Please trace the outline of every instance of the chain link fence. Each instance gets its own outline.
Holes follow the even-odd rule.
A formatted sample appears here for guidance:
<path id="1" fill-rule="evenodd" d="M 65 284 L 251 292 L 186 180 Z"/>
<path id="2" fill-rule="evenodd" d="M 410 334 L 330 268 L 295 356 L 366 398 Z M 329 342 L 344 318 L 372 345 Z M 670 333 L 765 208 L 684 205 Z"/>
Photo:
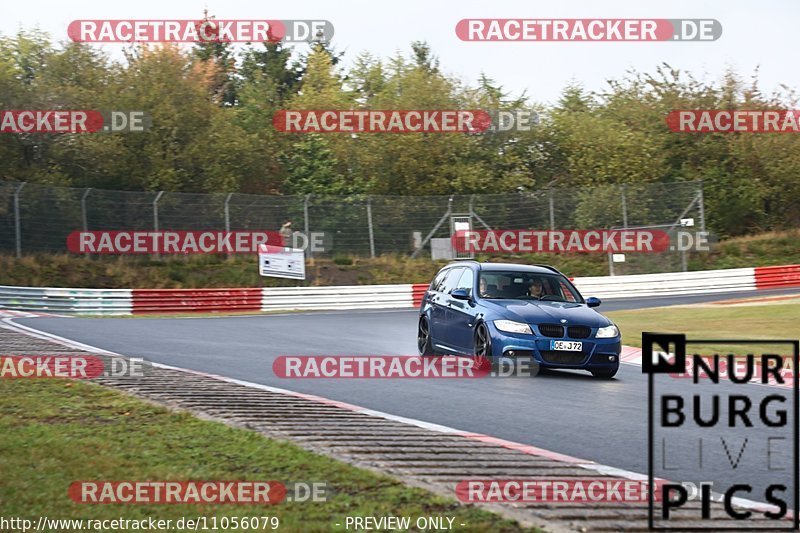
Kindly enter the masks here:
<path id="1" fill-rule="evenodd" d="M 0 253 L 21 255 L 42 252 L 65 252 L 68 233 L 78 230 L 251 230 L 277 231 L 286 220 L 291 220 L 296 231 L 325 233 L 326 250 L 322 255 L 375 256 L 385 254 L 430 255 L 431 238 L 450 238 L 452 217 L 468 217 L 474 229 L 600 229 L 649 226 L 672 227 L 682 218 L 695 218 L 699 229 L 705 229 L 701 182 L 658 183 L 551 189 L 492 195 L 415 196 L 267 196 L 241 194 L 203 194 L 168 192 L 137 192 L 44 186 L 30 183 L 0 182 Z M 617 274 L 644 271 L 679 270 L 681 259 L 677 253 L 631 255 L 615 269 Z"/>

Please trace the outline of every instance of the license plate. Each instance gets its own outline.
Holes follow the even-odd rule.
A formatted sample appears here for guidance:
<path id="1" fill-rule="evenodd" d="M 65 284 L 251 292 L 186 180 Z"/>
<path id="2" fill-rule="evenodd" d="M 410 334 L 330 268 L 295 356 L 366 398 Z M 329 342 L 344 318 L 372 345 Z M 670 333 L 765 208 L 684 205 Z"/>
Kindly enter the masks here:
<path id="1" fill-rule="evenodd" d="M 582 342 L 570 341 L 560 341 L 552 340 L 550 344 L 550 349 L 558 351 L 582 351 Z"/>

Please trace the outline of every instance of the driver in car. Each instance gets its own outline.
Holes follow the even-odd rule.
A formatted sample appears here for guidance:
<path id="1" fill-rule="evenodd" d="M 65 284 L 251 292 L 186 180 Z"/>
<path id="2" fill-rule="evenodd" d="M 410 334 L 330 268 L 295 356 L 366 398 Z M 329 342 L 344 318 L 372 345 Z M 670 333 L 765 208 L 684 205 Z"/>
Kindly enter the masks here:
<path id="1" fill-rule="evenodd" d="M 487 282 L 485 278 L 481 277 L 480 276 L 479 285 L 479 293 L 480 297 L 484 298 L 488 297 L 492 297 L 494 295 L 489 294 Z"/>
<path id="2" fill-rule="evenodd" d="M 539 278 L 534 278 L 531 283 L 528 289 L 528 295 L 535 298 L 540 299 L 545 295 L 544 286 L 542 280 Z"/>

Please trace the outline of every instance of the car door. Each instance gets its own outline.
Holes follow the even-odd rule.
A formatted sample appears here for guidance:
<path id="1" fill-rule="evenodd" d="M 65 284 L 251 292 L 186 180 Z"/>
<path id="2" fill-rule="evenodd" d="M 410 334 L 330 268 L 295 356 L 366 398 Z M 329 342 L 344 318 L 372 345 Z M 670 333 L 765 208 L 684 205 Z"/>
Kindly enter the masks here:
<path id="1" fill-rule="evenodd" d="M 443 297 L 444 282 L 452 269 L 443 269 L 437 275 L 432 283 L 428 293 L 428 302 L 430 306 L 430 331 L 431 339 L 433 344 L 439 344 L 442 340 L 445 324 L 445 315 L 446 303 Z"/>
<path id="2" fill-rule="evenodd" d="M 449 312 L 449 305 L 452 299 L 449 294 L 455 287 L 465 269 L 462 267 L 451 268 L 443 280 L 432 302 L 432 329 L 435 330 L 435 344 L 436 344 L 451 351 L 455 351 L 452 344 L 453 338 L 450 328 L 448 310 Z"/>
<path id="3" fill-rule="evenodd" d="M 450 297 L 449 304 L 446 313 L 447 329 L 451 335 L 451 344 L 459 353 L 471 355 L 473 346 L 474 317 L 476 308 L 473 301 L 460 300 Z M 454 288 L 465 290 L 472 296 L 474 291 L 476 274 L 471 268 L 465 268 Z"/>

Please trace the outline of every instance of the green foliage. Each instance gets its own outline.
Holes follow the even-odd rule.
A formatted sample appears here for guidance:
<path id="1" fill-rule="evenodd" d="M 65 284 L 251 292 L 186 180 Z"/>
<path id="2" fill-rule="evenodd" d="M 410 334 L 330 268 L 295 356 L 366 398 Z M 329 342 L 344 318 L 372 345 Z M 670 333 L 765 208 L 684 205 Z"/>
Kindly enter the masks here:
<path id="1" fill-rule="evenodd" d="M 292 145 L 293 150 L 287 158 L 288 177 L 285 189 L 288 194 L 322 194 L 329 193 L 338 195 L 352 193 L 347 180 L 337 172 L 337 162 L 324 137 L 318 134 L 309 134 L 303 136 Z"/>
<path id="2" fill-rule="evenodd" d="M 697 81 L 691 74 L 662 63 L 650 73 L 633 72 L 609 81 L 605 91 L 590 94 L 575 82 L 567 86 L 555 106 L 540 106 L 524 95 L 513 96 L 485 75 L 470 87 L 448 73 L 428 43 L 414 41 L 406 52 L 382 59 L 363 51 L 345 68 L 344 53 L 320 42 L 298 52 L 275 43 L 253 43 L 240 48 L 214 42 L 185 47 L 170 45 L 129 48 L 124 61 L 115 61 L 97 49 L 83 43 L 54 44 L 46 34 L 24 30 L 14 36 L 0 36 L 0 109 L 123 109 L 148 111 L 153 127 L 141 134 L 52 135 L 37 133 L 0 136 L 0 179 L 123 190 L 335 195 L 432 195 L 512 192 L 520 187 L 532 192 L 554 186 L 575 189 L 575 214 L 581 227 L 621 224 L 618 206 L 619 185 L 629 185 L 628 208 L 630 221 L 657 218 L 660 207 L 642 188 L 647 184 L 704 180 L 707 228 L 725 237 L 800 226 L 800 138 L 796 135 L 675 133 L 666 128 L 665 115 L 676 109 L 795 109 L 797 97 L 788 89 L 767 96 L 758 88 L 757 73 L 747 83 L 732 71 L 717 82 Z M 289 134 L 275 131 L 271 119 L 280 109 L 474 109 L 536 112 L 541 120 L 529 131 L 453 134 L 418 133 L 410 134 Z M 599 186 L 595 195 L 584 190 Z"/>

